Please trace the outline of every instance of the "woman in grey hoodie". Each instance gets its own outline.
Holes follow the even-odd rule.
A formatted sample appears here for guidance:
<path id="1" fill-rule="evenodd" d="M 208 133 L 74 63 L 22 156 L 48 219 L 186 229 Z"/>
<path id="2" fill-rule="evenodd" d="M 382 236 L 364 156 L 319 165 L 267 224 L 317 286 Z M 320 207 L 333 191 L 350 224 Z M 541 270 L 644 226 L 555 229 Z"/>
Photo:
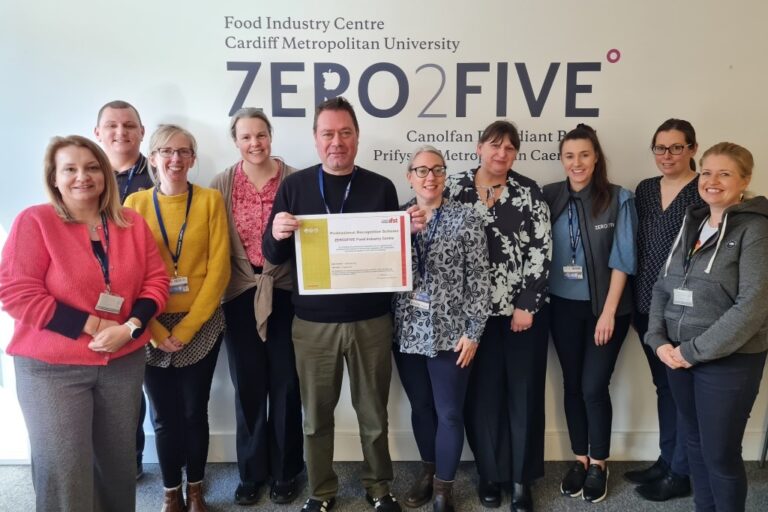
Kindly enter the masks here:
<path id="1" fill-rule="evenodd" d="M 768 200 L 762 196 L 745 199 L 744 194 L 751 178 L 754 159 L 749 151 L 737 144 L 722 142 L 708 149 L 702 157 L 699 193 L 708 206 L 688 209 L 680 232 L 653 291 L 648 330 L 645 341 L 668 368 L 669 383 L 680 414 L 687 441 L 689 462 L 697 510 L 745 510 L 747 483 L 741 452 L 741 445 L 747 421 L 758 391 L 768 348 L 768 321 L 765 315 L 765 305 L 768 301 L 768 268 L 764 261 L 768 248 Z"/>

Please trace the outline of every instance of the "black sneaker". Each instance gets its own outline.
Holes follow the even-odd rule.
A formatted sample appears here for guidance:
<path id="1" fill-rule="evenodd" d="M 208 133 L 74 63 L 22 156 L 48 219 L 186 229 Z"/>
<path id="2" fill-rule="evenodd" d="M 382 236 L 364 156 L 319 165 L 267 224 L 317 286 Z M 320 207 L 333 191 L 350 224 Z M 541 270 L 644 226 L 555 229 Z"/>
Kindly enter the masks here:
<path id="1" fill-rule="evenodd" d="M 374 508 L 376 512 L 402 512 L 401 507 L 394 496 L 390 493 L 387 494 L 378 498 L 374 498 L 367 493 L 366 494 L 366 499 Z"/>
<path id="2" fill-rule="evenodd" d="M 329 512 L 334 507 L 335 503 L 335 498 L 331 498 L 327 500 L 321 500 L 310 498 L 308 498 L 303 507 L 300 511 L 309 512 Z"/>
<path id="3" fill-rule="evenodd" d="M 609 474 L 609 470 L 606 464 L 605 470 L 597 464 L 591 464 L 587 471 L 587 475 L 584 481 L 582 496 L 583 500 L 593 503 L 597 503 L 601 501 L 606 497 L 608 489 L 607 483 Z"/>
<path id="4" fill-rule="evenodd" d="M 572 465 L 565 475 L 561 483 L 560 490 L 563 495 L 574 497 L 578 497 L 581 495 L 587 473 L 583 463 L 577 460 Z"/>

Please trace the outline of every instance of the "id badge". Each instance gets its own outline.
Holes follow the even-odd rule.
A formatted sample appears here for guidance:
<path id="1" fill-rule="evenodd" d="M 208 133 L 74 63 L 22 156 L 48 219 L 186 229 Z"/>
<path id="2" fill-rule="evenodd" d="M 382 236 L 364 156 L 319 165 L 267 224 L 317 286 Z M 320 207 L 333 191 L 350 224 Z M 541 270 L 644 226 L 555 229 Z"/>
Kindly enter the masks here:
<path id="1" fill-rule="evenodd" d="M 169 290 L 171 294 L 177 294 L 189 292 L 189 288 L 188 279 L 186 276 L 177 276 L 170 279 L 170 283 Z"/>
<path id="2" fill-rule="evenodd" d="M 430 310 L 430 299 L 429 295 L 425 292 L 421 291 L 412 293 L 409 302 L 414 307 L 424 310 Z"/>
<path id="3" fill-rule="evenodd" d="M 118 314 L 124 301 L 124 298 L 117 295 L 114 295 L 108 292 L 102 292 L 95 307 L 97 311 L 105 312 L 114 314 Z"/>
<path id="4" fill-rule="evenodd" d="M 675 288 L 673 294 L 673 304 L 686 307 L 693 307 L 693 294 L 692 290 L 681 288 Z"/>
<path id="5" fill-rule="evenodd" d="M 579 265 L 564 265 L 563 268 L 563 275 L 566 280 L 583 280 L 583 267 Z"/>

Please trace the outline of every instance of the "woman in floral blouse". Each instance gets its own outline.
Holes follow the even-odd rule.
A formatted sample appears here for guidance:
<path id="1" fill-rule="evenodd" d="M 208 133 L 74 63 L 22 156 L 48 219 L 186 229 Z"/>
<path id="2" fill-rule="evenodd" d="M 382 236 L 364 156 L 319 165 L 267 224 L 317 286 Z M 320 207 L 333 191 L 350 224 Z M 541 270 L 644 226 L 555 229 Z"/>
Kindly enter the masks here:
<path id="1" fill-rule="evenodd" d="M 425 230 L 413 237 L 413 258 L 414 288 L 412 292 L 397 293 L 394 298 L 394 355 L 402 382 L 412 407 L 412 424 L 422 461 L 422 472 L 407 494 L 405 504 L 411 507 L 419 507 L 431 499 L 434 487 L 435 495 L 434 511 L 453 511 L 452 486 L 464 442 L 463 407 L 472 361 L 488 315 L 490 296 L 485 234 L 480 216 L 471 208 L 443 196 L 446 178 L 446 165 L 441 153 L 430 145 L 416 150 L 408 165 L 407 178 L 416 195 L 405 207 L 416 204 L 426 212 L 427 224 Z"/>
<path id="2" fill-rule="evenodd" d="M 490 314 L 470 379 L 465 417 L 468 440 L 473 451 L 480 479 L 478 493 L 483 506 L 498 507 L 501 502 L 501 482 L 513 481 L 512 510 L 532 510 L 530 483 L 543 475 L 544 447 L 544 395 L 548 337 L 547 281 L 551 256 L 551 231 L 548 207 L 536 182 L 511 169 L 521 145 L 517 127 L 506 121 L 495 121 L 481 133 L 477 149 L 481 162 L 478 168 L 451 176 L 447 186 L 447 196 L 472 206 L 483 218 L 488 242 L 492 294 Z"/>

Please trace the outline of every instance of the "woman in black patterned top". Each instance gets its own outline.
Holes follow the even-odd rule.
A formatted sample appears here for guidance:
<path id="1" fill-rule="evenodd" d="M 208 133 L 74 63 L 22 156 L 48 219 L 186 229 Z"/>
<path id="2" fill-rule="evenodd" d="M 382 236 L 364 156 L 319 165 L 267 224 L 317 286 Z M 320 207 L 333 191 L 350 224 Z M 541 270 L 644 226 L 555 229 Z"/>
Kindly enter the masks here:
<path id="1" fill-rule="evenodd" d="M 691 205 L 705 205 L 697 192 L 698 180 L 694 157 L 698 147 L 694 128 L 687 120 L 667 119 L 655 132 L 651 146 L 657 166 L 662 175 L 644 180 L 636 188 L 636 206 L 639 220 L 638 239 L 638 269 L 634 281 L 635 309 L 633 323 L 641 342 L 647 330 L 652 288 L 681 226 L 686 208 Z M 642 344 L 651 370 L 653 381 L 657 389 L 661 456 L 647 469 L 627 472 L 625 476 L 628 480 L 641 485 L 636 489 L 642 497 L 656 502 L 690 494 L 689 470 L 684 440 L 678 434 L 676 424 L 677 410 L 668 385 L 666 367 L 647 345 Z"/>
<path id="2" fill-rule="evenodd" d="M 474 454 L 480 480 L 478 491 L 482 505 L 494 507 L 501 503 L 501 482 L 513 481 L 512 510 L 532 510 L 530 483 L 543 475 L 544 443 L 544 397 L 548 334 L 547 282 L 551 257 L 551 231 L 549 209 L 537 183 L 511 169 L 520 147 L 520 139 L 516 127 L 507 121 L 495 121 L 481 133 L 477 150 L 481 163 L 479 167 L 450 177 L 447 186 L 447 196 L 470 205 L 480 214 L 485 223 L 491 269 L 491 313 L 481 340 L 470 379 L 465 410 L 467 437 Z"/>

